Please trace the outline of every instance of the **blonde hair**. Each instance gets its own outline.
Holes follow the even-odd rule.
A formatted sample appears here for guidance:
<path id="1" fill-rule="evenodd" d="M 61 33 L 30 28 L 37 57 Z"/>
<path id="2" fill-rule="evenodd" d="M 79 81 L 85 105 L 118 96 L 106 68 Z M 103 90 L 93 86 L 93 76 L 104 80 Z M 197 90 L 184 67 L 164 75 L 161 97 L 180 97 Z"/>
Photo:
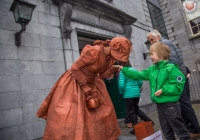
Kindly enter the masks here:
<path id="1" fill-rule="evenodd" d="M 168 60 L 170 55 L 170 50 L 168 46 L 161 42 L 157 42 L 155 43 L 152 45 L 151 45 L 149 53 L 150 51 L 150 53 L 155 52 L 158 56 L 158 57 L 163 59 L 164 60 Z"/>

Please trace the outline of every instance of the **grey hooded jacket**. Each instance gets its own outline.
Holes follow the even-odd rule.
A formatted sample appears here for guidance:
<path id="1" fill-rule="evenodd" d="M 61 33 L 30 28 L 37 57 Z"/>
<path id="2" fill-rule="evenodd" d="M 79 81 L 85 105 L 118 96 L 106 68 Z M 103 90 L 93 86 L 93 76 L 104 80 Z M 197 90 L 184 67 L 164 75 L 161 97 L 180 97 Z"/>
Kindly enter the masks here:
<path id="1" fill-rule="evenodd" d="M 169 63 L 179 64 L 178 65 L 180 70 L 185 76 L 187 73 L 186 68 L 184 64 L 181 50 L 174 44 L 169 40 L 167 39 L 161 38 L 160 41 L 161 42 L 167 45 L 170 49 L 170 54 Z"/>

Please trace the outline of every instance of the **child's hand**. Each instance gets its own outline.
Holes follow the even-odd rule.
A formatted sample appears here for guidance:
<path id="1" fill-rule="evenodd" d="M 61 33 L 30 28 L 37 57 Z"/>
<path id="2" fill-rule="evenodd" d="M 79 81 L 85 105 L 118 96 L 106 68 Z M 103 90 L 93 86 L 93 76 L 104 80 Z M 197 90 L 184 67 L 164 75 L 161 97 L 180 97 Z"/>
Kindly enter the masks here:
<path id="1" fill-rule="evenodd" d="M 156 96 L 160 96 L 162 94 L 162 90 L 161 89 L 157 91 L 153 94 Z"/>
<path id="2" fill-rule="evenodd" d="M 113 65 L 112 67 L 120 69 L 123 69 L 123 66 L 117 65 Z"/>

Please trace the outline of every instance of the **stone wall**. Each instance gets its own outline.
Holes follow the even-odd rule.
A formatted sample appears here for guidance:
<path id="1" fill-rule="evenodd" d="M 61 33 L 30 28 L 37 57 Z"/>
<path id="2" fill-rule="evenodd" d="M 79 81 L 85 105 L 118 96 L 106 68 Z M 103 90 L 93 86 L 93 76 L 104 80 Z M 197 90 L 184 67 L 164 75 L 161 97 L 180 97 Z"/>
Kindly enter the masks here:
<path id="1" fill-rule="evenodd" d="M 15 23 L 13 14 L 9 10 L 13 0 L 0 0 L 0 140 L 25 140 L 38 138 L 42 136 L 45 125 L 45 121 L 37 118 L 35 115 L 41 103 L 49 92 L 53 85 L 59 77 L 65 70 L 65 65 L 63 57 L 63 48 L 60 30 L 60 23 L 58 11 L 58 7 L 52 4 L 52 2 L 48 2 L 37 0 L 29 0 L 30 3 L 37 5 L 33 13 L 32 20 L 26 27 L 26 31 L 22 33 L 21 40 L 21 46 L 19 47 L 15 46 L 14 34 L 22 28 L 19 24 Z"/>
<path id="2" fill-rule="evenodd" d="M 177 0 L 172 1 L 164 0 L 159 0 L 160 6 L 164 17 L 165 23 L 169 37 L 169 39 L 179 46 L 181 48 L 185 65 L 192 71 L 195 69 L 196 71 L 200 71 L 200 66 L 199 62 L 200 58 L 200 36 L 195 37 L 191 37 L 191 32 L 189 28 L 189 24 L 186 18 L 185 14 L 182 9 L 182 5 L 181 1 Z"/>

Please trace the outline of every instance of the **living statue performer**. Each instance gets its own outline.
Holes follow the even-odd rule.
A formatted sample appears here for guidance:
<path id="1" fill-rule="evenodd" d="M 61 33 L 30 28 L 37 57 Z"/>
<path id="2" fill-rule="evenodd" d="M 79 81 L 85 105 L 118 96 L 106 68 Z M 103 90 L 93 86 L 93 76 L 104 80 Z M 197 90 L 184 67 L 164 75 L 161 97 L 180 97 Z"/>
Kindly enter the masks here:
<path id="1" fill-rule="evenodd" d="M 55 84 L 49 94 L 43 102 L 38 111 L 36 115 L 40 118 L 46 119 L 46 126 L 43 138 L 43 140 L 47 140 L 51 139 L 56 140 L 115 140 L 120 134 L 120 130 L 113 105 L 105 85 L 102 79 L 107 77 L 118 69 L 111 66 L 118 60 L 121 61 L 128 61 L 129 54 L 131 51 L 131 42 L 127 38 L 121 37 L 116 37 L 111 40 L 102 41 L 100 40 L 96 40 L 93 45 L 86 45 L 83 49 L 80 56 L 76 62 L 71 66 L 71 69 L 67 70 L 59 79 Z"/>

